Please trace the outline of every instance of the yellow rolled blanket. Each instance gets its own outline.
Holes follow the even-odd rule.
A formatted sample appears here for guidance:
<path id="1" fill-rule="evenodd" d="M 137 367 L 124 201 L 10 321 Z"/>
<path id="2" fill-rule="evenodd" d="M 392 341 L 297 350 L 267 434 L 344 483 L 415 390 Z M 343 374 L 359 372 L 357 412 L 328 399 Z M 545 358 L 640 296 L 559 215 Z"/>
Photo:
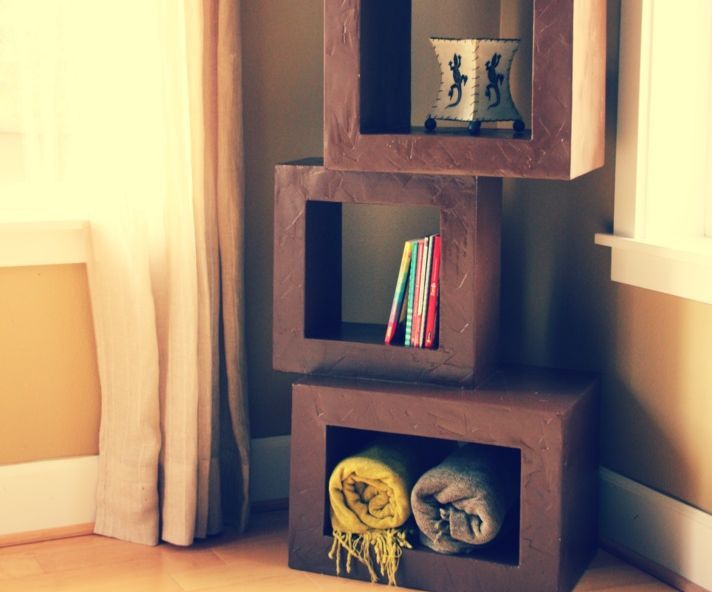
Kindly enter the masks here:
<path id="1" fill-rule="evenodd" d="M 403 526 L 411 515 L 410 492 L 421 471 L 419 455 L 408 448 L 405 442 L 382 440 L 360 452 L 343 460 L 334 469 L 329 480 L 329 495 L 334 542 L 328 556 L 336 561 L 337 574 L 340 573 L 341 553 L 346 553 L 346 570 L 350 574 L 352 558 L 358 560 L 368 569 L 372 582 L 379 581 L 373 565 L 372 551 L 381 573 L 391 586 L 396 584 L 395 576 L 403 548 L 410 548 Z"/>

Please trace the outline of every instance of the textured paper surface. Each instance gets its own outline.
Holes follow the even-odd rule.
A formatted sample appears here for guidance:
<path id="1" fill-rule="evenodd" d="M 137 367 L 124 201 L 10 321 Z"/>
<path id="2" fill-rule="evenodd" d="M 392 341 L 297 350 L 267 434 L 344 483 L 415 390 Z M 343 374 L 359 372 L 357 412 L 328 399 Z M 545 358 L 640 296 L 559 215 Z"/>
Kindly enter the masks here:
<path id="1" fill-rule="evenodd" d="M 465 121 L 497 121 L 520 120 L 521 116 L 515 106 L 511 95 L 509 79 L 512 62 L 519 46 L 519 40 L 511 39 L 454 39 L 430 38 L 441 69 L 441 85 L 431 114 L 435 119 Z"/>

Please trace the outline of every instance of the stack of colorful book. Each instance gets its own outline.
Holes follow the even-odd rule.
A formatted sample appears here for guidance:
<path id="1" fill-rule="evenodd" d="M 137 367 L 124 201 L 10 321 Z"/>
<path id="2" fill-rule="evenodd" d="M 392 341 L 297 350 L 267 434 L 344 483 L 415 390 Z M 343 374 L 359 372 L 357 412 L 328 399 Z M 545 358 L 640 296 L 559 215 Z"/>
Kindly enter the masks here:
<path id="1" fill-rule="evenodd" d="M 385 337 L 385 344 L 399 344 L 402 336 L 404 346 L 434 349 L 437 345 L 438 312 L 441 241 L 440 235 L 434 235 L 423 238 L 411 240 L 405 242 L 401 263 Z"/>

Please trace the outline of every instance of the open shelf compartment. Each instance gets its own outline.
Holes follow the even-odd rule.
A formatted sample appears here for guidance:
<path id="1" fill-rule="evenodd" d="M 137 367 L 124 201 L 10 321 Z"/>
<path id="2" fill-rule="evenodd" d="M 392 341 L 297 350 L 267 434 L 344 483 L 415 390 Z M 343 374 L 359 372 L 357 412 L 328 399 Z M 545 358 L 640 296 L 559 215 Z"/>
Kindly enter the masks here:
<path id="1" fill-rule="evenodd" d="M 425 134 L 424 122 L 430 113 L 441 85 L 441 72 L 430 39 L 487 39 L 504 38 L 518 41 L 511 68 L 500 70 L 507 79 L 505 90 L 511 88 L 512 99 L 525 124 L 531 121 L 531 99 L 533 0 L 449 0 L 406 2 L 383 2 L 379 0 L 362 0 L 360 27 L 360 130 L 362 134 Z M 491 122 L 484 120 L 478 136 L 526 141 L 531 139 L 531 129 L 515 134 L 512 121 Z M 467 122 L 439 120 L 436 134 L 468 137 Z M 484 89 L 478 89 L 479 78 L 470 71 L 463 71 L 467 78 L 461 88 L 481 95 Z"/>
<path id="2" fill-rule="evenodd" d="M 308 200 L 306 206 L 305 287 L 305 338 L 376 344 L 383 344 L 395 286 L 405 241 L 440 233 L 440 209 L 432 206 L 384 205 Z M 391 347 L 404 346 L 404 323 L 400 323 Z M 362 233 L 367 227 L 368 235 Z"/>
<path id="3" fill-rule="evenodd" d="M 594 555 L 597 544 L 597 380 L 593 375 L 533 369 L 512 369 L 497 372 L 475 390 L 364 380 L 308 376 L 293 385 L 290 494 L 289 564 L 292 568 L 335 575 L 335 564 L 327 557 L 331 542 L 326 482 L 332 469 L 341 458 L 357 450 L 375 432 L 413 441 L 426 439 L 432 450 L 450 441 L 508 448 L 514 454 L 520 470 L 519 506 L 514 539 L 503 538 L 500 549 L 468 555 L 443 555 L 421 548 L 404 551 L 397 577 L 400 586 L 437 592 L 470 592 L 475 581 L 480 592 L 508 592 L 516 589 L 531 592 L 567 592 L 572 589 Z M 368 581 L 367 570 L 357 567 L 349 577 Z"/>
<path id="4" fill-rule="evenodd" d="M 333 470 L 341 460 L 359 452 L 374 442 L 391 442 L 401 447 L 412 449 L 422 459 L 424 471 L 438 464 L 460 444 L 473 444 L 445 438 L 433 438 L 411 435 L 397 434 L 335 426 L 326 426 L 326 464 L 324 485 L 327 502 L 324 509 L 324 535 L 330 536 L 332 532 L 331 520 L 328 501 L 328 480 Z M 519 515 L 520 499 L 521 451 L 516 448 L 477 444 L 483 454 L 487 454 L 487 449 L 499 448 L 501 464 L 506 465 L 499 468 L 517 474 L 516 482 L 511 486 L 516 490 L 512 507 L 502 528 L 495 540 L 467 555 L 459 555 L 464 559 L 475 558 L 489 562 L 515 566 L 519 565 Z M 427 555 L 436 553 L 420 543 L 412 519 L 407 525 L 411 531 L 409 542 L 415 547 L 405 553 L 423 554 Z"/>
<path id="5" fill-rule="evenodd" d="M 413 83 L 413 74 L 420 74 L 426 64 L 412 63 L 414 20 L 421 7 L 410 0 L 348 0 L 325 3 L 325 160 L 329 169 L 559 179 L 571 179 L 604 165 L 604 149 L 606 0 L 528 0 L 521 2 L 486 2 L 487 13 L 481 12 L 481 20 L 512 21 L 525 28 L 517 33 L 523 44 L 517 66 L 520 91 L 517 101 L 528 128 L 524 133 L 514 134 L 511 129 L 485 129 L 477 136 L 469 136 L 465 128 L 441 129 L 432 134 L 412 123 L 426 114 L 412 113 L 413 100 L 421 101 L 422 85 Z M 417 24 L 417 42 L 430 33 L 427 25 Z M 506 20 L 504 11 L 520 12 Z M 438 5 L 434 0 L 423 0 L 419 3 Z M 425 62 L 421 52 L 416 52 L 418 60 Z M 498 34 L 509 37 L 509 30 Z"/>
<path id="6" fill-rule="evenodd" d="M 484 378 L 493 366 L 497 351 L 499 296 L 501 181 L 497 179 L 403 175 L 361 174 L 325 170 L 317 160 L 277 166 L 275 184 L 273 363 L 275 369 L 282 371 L 421 381 L 469 386 Z M 431 208 L 439 211 L 439 230 L 442 238 L 438 338 L 437 349 L 415 348 L 384 344 L 385 324 L 355 321 L 342 315 L 342 208 L 364 206 L 385 206 L 401 208 Z M 392 296 L 395 269 L 387 279 L 386 291 Z"/>

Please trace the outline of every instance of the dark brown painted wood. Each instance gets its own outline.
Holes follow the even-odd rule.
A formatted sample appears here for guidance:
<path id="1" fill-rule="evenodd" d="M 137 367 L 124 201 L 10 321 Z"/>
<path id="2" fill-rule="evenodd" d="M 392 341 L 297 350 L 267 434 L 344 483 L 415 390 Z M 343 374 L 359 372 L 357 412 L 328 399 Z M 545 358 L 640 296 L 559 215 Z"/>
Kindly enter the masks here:
<path id="1" fill-rule="evenodd" d="M 552 179 L 570 179 L 602 166 L 604 161 L 605 31 L 606 0 L 533 0 L 532 119 L 529 132 L 520 137 L 499 129 L 475 138 L 462 131 L 427 133 L 421 129 L 410 129 L 410 100 L 409 94 L 411 2 L 400 0 L 325 0 L 325 162 L 328 169 Z M 380 9 L 383 19 L 378 26 L 374 25 Z M 393 68 L 409 74 L 393 75 Z"/>
<path id="2" fill-rule="evenodd" d="M 501 179 L 340 172 L 327 170 L 311 161 L 276 166 L 275 186 L 273 364 L 275 369 L 292 372 L 407 380 L 471 386 L 488 375 L 496 361 L 499 313 L 501 198 Z M 439 347 L 433 350 L 384 344 L 385 326 L 341 324 L 341 230 L 339 214 L 341 203 L 434 206 L 439 207 L 442 242 Z"/>
<path id="3" fill-rule="evenodd" d="M 348 428 L 344 434 L 353 433 L 357 441 L 363 430 L 506 447 L 520 451 L 520 510 L 515 561 L 498 559 L 481 552 L 466 556 L 444 556 L 419 548 L 404 553 L 398 575 L 399 585 L 424 590 L 456 592 L 559 592 L 571 590 L 592 558 L 596 548 L 597 402 L 598 382 L 592 375 L 535 369 L 511 369 L 498 371 L 477 390 L 367 380 L 308 377 L 293 385 L 290 494 L 289 565 L 297 569 L 333 575 L 336 567 L 327 556 L 330 545 L 326 484 L 330 467 L 350 449 L 343 433 L 339 438 L 329 437 L 335 428 Z M 350 577 L 368 579 L 366 571 L 357 567 Z"/>

